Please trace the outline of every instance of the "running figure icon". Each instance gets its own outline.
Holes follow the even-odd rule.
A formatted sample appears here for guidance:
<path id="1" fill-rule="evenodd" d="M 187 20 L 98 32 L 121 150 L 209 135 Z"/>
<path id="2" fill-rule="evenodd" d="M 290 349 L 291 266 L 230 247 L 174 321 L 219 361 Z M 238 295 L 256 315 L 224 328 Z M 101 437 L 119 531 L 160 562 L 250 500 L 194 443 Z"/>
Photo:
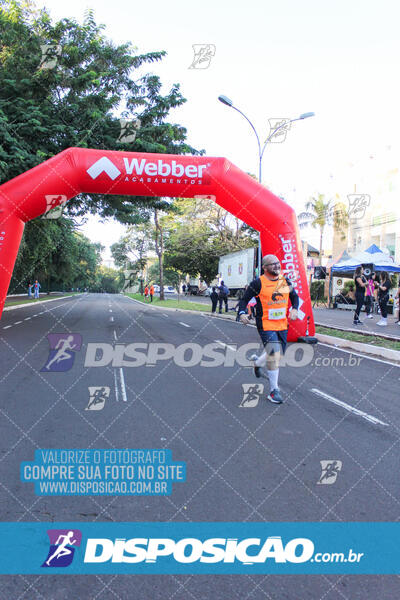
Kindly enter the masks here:
<path id="1" fill-rule="evenodd" d="M 75 357 L 75 353 L 81 349 L 82 341 L 82 337 L 80 334 L 72 333 L 58 333 L 56 334 L 48 334 L 48 338 L 50 346 L 49 354 L 46 363 L 40 372 L 64 372 L 70 370 L 73 365 Z"/>
<path id="2" fill-rule="evenodd" d="M 66 350 L 74 350 L 76 347 L 76 345 L 72 343 L 74 338 L 74 335 L 70 335 L 65 339 L 60 339 L 55 347 L 58 351 L 48 363 L 46 366 L 46 369 L 49 370 L 51 365 L 71 358 L 71 355 Z"/>
<path id="3" fill-rule="evenodd" d="M 52 556 L 49 557 L 45 564 L 49 566 L 51 561 L 55 558 L 60 558 L 64 556 L 72 554 L 72 550 L 66 546 L 76 544 L 78 540 L 72 539 L 74 535 L 73 531 L 69 531 L 67 535 L 60 535 L 55 543 L 57 545 L 57 549 L 55 551 Z"/>

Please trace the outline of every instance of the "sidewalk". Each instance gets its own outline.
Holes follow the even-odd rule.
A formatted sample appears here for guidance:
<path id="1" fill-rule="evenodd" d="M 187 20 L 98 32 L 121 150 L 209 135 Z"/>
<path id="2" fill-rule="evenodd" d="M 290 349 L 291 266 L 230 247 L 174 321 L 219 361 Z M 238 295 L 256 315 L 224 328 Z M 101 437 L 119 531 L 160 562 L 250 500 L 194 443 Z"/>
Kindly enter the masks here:
<path id="1" fill-rule="evenodd" d="M 395 323 L 395 317 L 392 315 L 388 315 L 388 325 L 385 327 L 376 326 L 376 322 L 380 319 L 380 315 L 374 315 L 372 319 L 367 319 L 365 312 L 360 312 L 360 319 L 363 324 L 355 326 L 353 323 L 354 312 L 349 310 L 318 308 L 313 308 L 315 324 L 330 327 L 335 327 L 362 334 L 368 334 L 398 339 L 400 340 L 400 326 Z"/>

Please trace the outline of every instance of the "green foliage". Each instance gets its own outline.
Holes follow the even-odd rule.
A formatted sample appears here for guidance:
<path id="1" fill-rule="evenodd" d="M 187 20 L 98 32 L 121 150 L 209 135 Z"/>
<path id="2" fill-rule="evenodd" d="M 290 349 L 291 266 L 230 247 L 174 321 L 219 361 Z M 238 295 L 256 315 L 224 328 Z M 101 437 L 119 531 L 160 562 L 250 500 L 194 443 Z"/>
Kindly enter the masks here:
<path id="1" fill-rule="evenodd" d="M 118 293 L 122 290 L 124 282 L 123 274 L 121 272 L 114 269 L 103 266 L 100 266 L 96 272 L 96 276 L 95 280 L 88 290 L 91 292 L 95 292 Z"/>
<path id="2" fill-rule="evenodd" d="M 324 296 L 324 286 L 325 282 L 322 280 L 316 280 L 311 283 L 310 292 L 311 301 L 322 300 Z"/>
<path id="3" fill-rule="evenodd" d="M 9 293 L 14 293 L 26 291 L 27 283 L 37 278 L 41 283 L 44 289 L 61 290 L 76 287 L 84 288 L 89 286 L 95 281 L 95 273 L 101 259 L 100 254 L 102 248 L 100 244 L 94 244 L 82 234 L 77 231 L 74 222 L 69 218 L 64 217 L 54 220 L 36 219 L 26 225 L 10 285 Z"/>
<path id="4" fill-rule="evenodd" d="M 87 11 L 82 26 L 72 19 L 64 19 L 53 23 L 45 10 L 35 10 L 30 2 L 2 0 L 0 7 L 0 184 L 71 146 L 179 154 L 198 152 L 186 143 L 186 128 L 166 121 L 170 110 L 185 103 L 177 83 L 164 96 L 161 92 L 162 83 L 157 76 L 145 72 L 146 66 L 159 61 L 166 55 L 161 51 L 139 54 L 131 43 L 117 45 L 104 36 L 104 26 L 96 24 L 92 10 Z M 114 217 L 122 222 L 135 223 L 143 220 L 143 212 L 161 201 L 142 197 L 98 196 L 81 195 L 67 203 L 67 209 L 74 214 L 83 214 L 88 211 Z M 118 113 L 127 120 L 140 118 L 141 126 L 134 141 L 125 144 L 118 141 L 121 131 Z M 50 55 L 43 60 L 42 49 L 45 45 Z M 49 69 L 53 57 L 55 65 Z"/>
<path id="5" fill-rule="evenodd" d="M 353 292 L 355 289 L 355 283 L 353 280 L 349 280 L 345 282 L 342 290 L 342 294 L 345 295 L 350 291 Z"/>
<path id="6" fill-rule="evenodd" d="M 164 281 L 164 285 L 170 285 L 177 289 L 182 278 L 182 274 L 173 269 L 169 268 L 164 268 L 163 271 Z M 148 271 L 148 281 L 156 284 L 160 286 L 159 267 L 158 261 L 157 263 L 152 264 Z"/>

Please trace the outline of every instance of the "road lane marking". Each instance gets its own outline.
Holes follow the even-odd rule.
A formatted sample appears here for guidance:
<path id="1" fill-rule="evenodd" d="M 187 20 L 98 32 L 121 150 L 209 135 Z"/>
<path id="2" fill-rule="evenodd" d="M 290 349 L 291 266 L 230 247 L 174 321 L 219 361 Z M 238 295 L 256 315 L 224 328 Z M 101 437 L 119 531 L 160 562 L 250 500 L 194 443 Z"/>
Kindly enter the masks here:
<path id="1" fill-rule="evenodd" d="M 186 327 L 189 327 L 190 329 L 190 325 L 187 325 L 187 324 L 183 322 L 179 322 L 180 324 Z"/>
<path id="2" fill-rule="evenodd" d="M 225 343 L 220 341 L 221 340 L 213 340 L 220 345 L 229 349 L 236 352 L 237 348 L 233 346 L 231 346 Z"/>
<path id="3" fill-rule="evenodd" d="M 127 401 L 127 397 L 125 385 L 123 370 L 124 369 L 120 368 L 120 379 L 121 383 L 122 399 L 125 403 Z"/>
<path id="4" fill-rule="evenodd" d="M 31 319 L 31 317 L 26 317 L 24 320 L 26 321 Z"/>
<path id="5" fill-rule="evenodd" d="M 115 389 L 116 401 L 119 401 L 119 393 L 117 377 L 116 370 L 115 368 L 113 372 L 114 374 L 114 385 Z"/>
<path id="6" fill-rule="evenodd" d="M 321 391 L 315 388 L 312 388 L 311 391 L 316 394 L 329 401 L 359 416 L 360 416 L 366 420 L 375 424 L 379 424 L 385 426 L 390 425 L 380 420 L 375 417 L 356 408 Z"/>
<path id="7" fill-rule="evenodd" d="M 117 331 L 113 330 L 114 340 L 117 341 L 117 337 L 116 332 Z"/>
<path id="8" fill-rule="evenodd" d="M 112 309 L 109 309 L 109 312 L 112 312 Z"/>
<path id="9" fill-rule="evenodd" d="M 23 321 L 18 321 L 13 324 L 15 325 L 23 323 L 21 322 Z"/>
<path id="10" fill-rule="evenodd" d="M 8 325 L 8 326 L 3 327 L 3 329 L 7 329 L 12 327 L 12 325 Z"/>
<path id="11" fill-rule="evenodd" d="M 113 322 L 114 321 L 114 317 L 112 315 L 110 318 L 110 322 Z"/>

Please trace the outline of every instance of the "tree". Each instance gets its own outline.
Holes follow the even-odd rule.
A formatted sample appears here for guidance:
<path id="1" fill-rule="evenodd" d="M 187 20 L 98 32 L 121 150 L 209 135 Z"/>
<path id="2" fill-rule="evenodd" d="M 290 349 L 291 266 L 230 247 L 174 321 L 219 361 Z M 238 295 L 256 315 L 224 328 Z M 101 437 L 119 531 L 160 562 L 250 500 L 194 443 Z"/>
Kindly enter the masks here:
<path id="1" fill-rule="evenodd" d="M 348 213 L 343 204 L 337 203 L 337 199 L 330 199 L 326 202 L 323 194 L 318 194 L 317 197 L 312 197 L 306 204 L 306 211 L 298 214 L 299 227 L 302 229 L 310 225 L 314 228 L 319 228 L 320 232 L 319 259 L 321 265 L 322 261 L 322 255 L 323 237 L 326 226 L 332 226 L 341 233 L 343 240 L 345 237 L 344 229 L 348 227 Z"/>
<path id="2" fill-rule="evenodd" d="M 161 80 L 153 74 L 135 75 L 147 65 L 161 60 L 166 53 L 161 51 L 138 54 L 132 44 L 115 45 L 103 34 L 104 26 L 96 24 L 92 10 L 87 11 L 82 25 L 69 18 L 53 23 L 45 10 L 35 10 L 30 2 L 0 0 L 0 184 L 71 146 L 180 154 L 198 152 L 186 143 L 186 129 L 179 125 L 167 122 L 169 111 L 185 102 L 178 84 L 174 84 L 166 95 L 161 94 Z M 154 204 L 150 198 L 97 195 L 79 195 L 68 203 L 67 210 L 77 215 L 95 211 L 105 217 L 113 216 L 122 222 L 133 223 L 141 221 L 141 212 Z M 128 121 L 139 118 L 141 125 L 134 141 L 128 136 L 121 137 L 121 125 L 117 112 Z M 43 62 L 43 50 L 51 52 Z"/>
<path id="3" fill-rule="evenodd" d="M 174 203 L 174 213 L 170 213 L 166 218 L 168 222 L 168 233 L 165 245 L 165 265 L 194 277 L 198 275 L 204 280 L 209 283 L 214 279 L 218 272 L 219 259 L 222 255 L 255 246 L 257 242 L 257 234 L 254 230 L 219 207 L 212 201 L 204 199 L 176 199 Z"/>
<path id="4" fill-rule="evenodd" d="M 77 230 L 77 226 L 71 218 L 62 217 L 56 220 L 46 220 L 40 219 L 27 223 L 25 229 L 10 285 L 10 293 L 25 291 L 27 282 L 36 278 L 41 279 L 44 286 L 48 291 L 56 289 L 64 289 L 70 287 L 88 287 L 93 283 L 96 270 L 101 261 L 102 245 L 93 243 Z"/>

